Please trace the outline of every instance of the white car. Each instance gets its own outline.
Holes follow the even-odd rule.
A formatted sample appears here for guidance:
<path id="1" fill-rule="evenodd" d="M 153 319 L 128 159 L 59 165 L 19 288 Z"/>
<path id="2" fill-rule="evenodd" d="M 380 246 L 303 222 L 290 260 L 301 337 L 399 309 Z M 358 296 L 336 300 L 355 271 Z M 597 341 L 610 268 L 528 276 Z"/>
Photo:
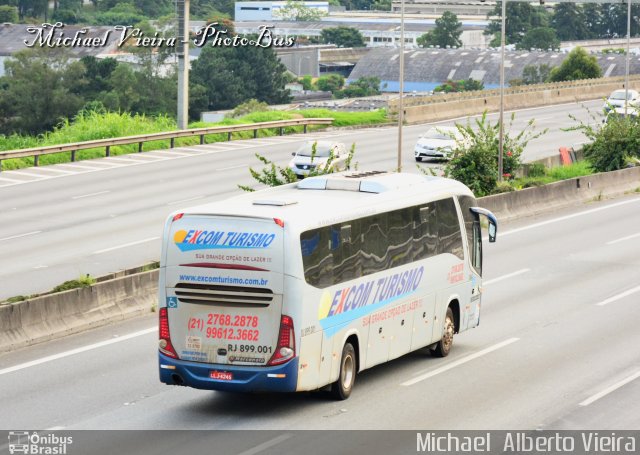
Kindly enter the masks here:
<path id="1" fill-rule="evenodd" d="M 415 160 L 420 162 L 425 158 L 449 158 L 457 143 L 463 141 L 463 138 L 457 127 L 445 126 L 433 127 L 425 134 L 420 136 L 415 146 L 414 152 Z"/>
<path id="2" fill-rule="evenodd" d="M 616 107 L 608 111 L 604 119 L 603 118 L 603 123 L 607 123 L 613 118 L 623 118 L 629 115 L 629 118 L 637 120 L 640 114 L 639 108 L 634 106 L 635 107 L 627 107 L 625 112 L 625 107 Z"/>
<path id="3" fill-rule="evenodd" d="M 613 91 L 605 102 L 603 107 L 605 114 L 614 108 L 624 108 L 625 102 L 625 89 Z M 628 107 L 637 107 L 640 103 L 640 93 L 635 90 L 628 90 Z"/>
<path id="4" fill-rule="evenodd" d="M 333 155 L 333 159 L 331 162 L 331 166 L 335 171 L 344 170 L 346 166 L 346 161 L 348 157 L 348 152 L 344 143 L 325 141 L 308 141 L 292 154 L 293 156 L 289 164 L 289 168 L 300 178 L 304 178 L 312 171 L 317 168 L 323 169 L 326 165 L 331 155 Z M 315 143 L 315 154 L 312 158 L 313 148 Z"/>

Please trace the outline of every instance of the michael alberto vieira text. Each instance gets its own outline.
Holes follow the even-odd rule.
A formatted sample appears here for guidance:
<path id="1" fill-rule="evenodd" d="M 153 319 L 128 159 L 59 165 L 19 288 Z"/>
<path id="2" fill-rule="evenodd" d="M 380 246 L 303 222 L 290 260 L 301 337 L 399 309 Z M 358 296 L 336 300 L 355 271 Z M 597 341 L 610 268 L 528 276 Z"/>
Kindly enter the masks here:
<path id="1" fill-rule="evenodd" d="M 627 435 L 622 436 L 612 432 L 592 432 L 553 433 L 548 432 L 538 435 L 525 432 L 507 432 L 494 435 L 494 439 L 503 439 L 496 437 L 504 435 L 504 443 L 494 449 L 503 451 L 498 453 L 516 453 L 537 452 L 558 453 L 562 452 L 573 453 L 636 453 L 636 437 Z M 466 452 L 473 453 L 492 452 L 492 433 L 488 432 L 471 436 L 460 436 L 450 433 L 417 433 L 417 452 Z"/>

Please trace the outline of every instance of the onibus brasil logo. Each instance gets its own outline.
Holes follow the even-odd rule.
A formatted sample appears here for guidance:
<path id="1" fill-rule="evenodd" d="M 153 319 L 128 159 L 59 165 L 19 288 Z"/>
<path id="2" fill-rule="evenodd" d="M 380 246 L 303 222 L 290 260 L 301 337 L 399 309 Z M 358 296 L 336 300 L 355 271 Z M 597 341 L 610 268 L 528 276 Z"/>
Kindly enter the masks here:
<path id="1" fill-rule="evenodd" d="M 73 443 L 72 436 L 57 436 L 53 433 L 44 435 L 40 435 L 36 432 L 22 431 L 10 431 L 8 436 L 9 442 L 9 452 L 11 455 L 16 454 L 63 455 L 68 453 L 66 448 Z"/>

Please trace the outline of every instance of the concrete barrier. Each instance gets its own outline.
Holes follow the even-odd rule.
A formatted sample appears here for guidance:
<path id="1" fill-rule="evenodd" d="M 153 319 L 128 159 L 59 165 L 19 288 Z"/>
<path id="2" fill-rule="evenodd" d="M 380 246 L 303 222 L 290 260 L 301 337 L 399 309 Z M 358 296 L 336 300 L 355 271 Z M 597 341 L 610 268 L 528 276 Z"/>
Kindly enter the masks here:
<path id="1" fill-rule="evenodd" d="M 148 312 L 156 305 L 157 295 L 158 269 L 99 282 L 91 286 L 43 296 L 16 303 L 0 305 L 0 352 L 8 351 L 68 335 Z"/>
<path id="2" fill-rule="evenodd" d="M 505 110 L 510 110 L 592 100 L 607 97 L 615 90 L 624 88 L 624 78 L 615 77 L 550 84 L 543 84 L 505 89 L 504 100 Z M 494 112 L 499 111 L 500 101 L 499 90 L 494 89 L 484 91 L 468 92 L 403 99 L 405 122 L 409 124 L 424 123 L 481 114 L 485 111 Z M 391 113 L 397 112 L 398 100 L 390 100 L 387 107 Z M 631 78 L 630 87 L 637 89 L 640 85 L 640 79 L 635 76 Z"/>
<path id="3" fill-rule="evenodd" d="M 592 200 L 596 200 L 621 194 L 640 188 L 640 167 L 591 175 L 557 182 L 539 187 L 530 188 L 522 190 L 479 198 L 480 205 L 494 212 L 500 221 L 505 221 L 549 211 Z"/>
<path id="4" fill-rule="evenodd" d="M 0 353 L 53 339 L 145 313 L 157 304 L 158 269 L 131 274 L 135 270 L 110 275 L 108 280 L 99 282 L 89 287 L 44 296 L 16 303 L 0 305 Z M 541 213 L 587 201 L 617 195 L 640 188 L 640 167 L 586 176 L 558 182 L 544 186 L 479 198 L 479 205 L 489 209 L 496 214 L 500 222 Z"/>

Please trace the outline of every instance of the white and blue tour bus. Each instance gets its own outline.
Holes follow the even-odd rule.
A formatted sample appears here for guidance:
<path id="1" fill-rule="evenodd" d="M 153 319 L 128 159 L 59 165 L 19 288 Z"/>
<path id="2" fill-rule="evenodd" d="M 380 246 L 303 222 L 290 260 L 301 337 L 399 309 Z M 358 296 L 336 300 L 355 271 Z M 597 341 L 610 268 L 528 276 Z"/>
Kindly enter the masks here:
<path id="1" fill-rule="evenodd" d="M 159 369 L 161 382 L 204 389 L 235 391 L 311 391 L 330 386 L 335 398 L 346 399 L 351 393 L 358 372 L 418 349 L 429 348 L 435 356 L 446 356 L 451 348 L 454 334 L 479 325 L 481 301 L 482 245 L 480 214 L 488 219 L 489 241 L 496 241 L 497 222 L 494 214 L 478 206 L 472 192 L 462 183 L 449 179 L 402 173 L 368 172 L 345 172 L 308 178 L 301 181 L 175 212 L 165 224 L 159 283 Z"/>

